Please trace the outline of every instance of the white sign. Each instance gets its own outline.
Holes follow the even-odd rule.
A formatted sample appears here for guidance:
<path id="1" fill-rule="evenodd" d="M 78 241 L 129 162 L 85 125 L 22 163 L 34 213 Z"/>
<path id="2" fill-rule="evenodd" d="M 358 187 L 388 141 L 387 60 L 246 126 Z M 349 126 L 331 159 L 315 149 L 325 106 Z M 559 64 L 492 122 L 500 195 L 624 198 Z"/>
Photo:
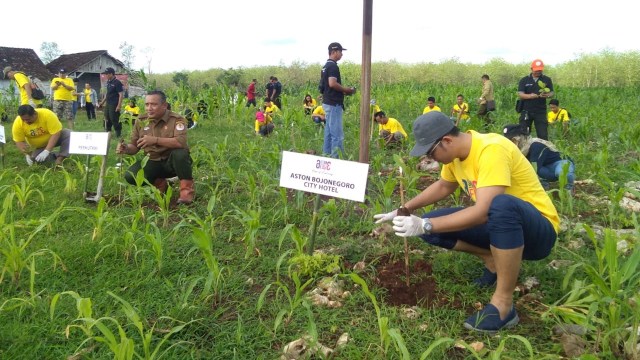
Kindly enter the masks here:
<path id="1" fill-rule="evenodd" d="M 284 151 L 282 160 L 280 180 L 280 186 L 303 191 L 363 202 L 365 193 L 369 165 L 362 163 Z"/>
<path id="2" fill-rule="evenodd" d="M 70 147 L 69 152 L 73 154 L 102 155 L 106 155 L 108 148 L 108 141 L 109 133 L 105 132 L 70 132 Z"/>
<path id="3" fill-rule="evenodd" d="M 5 132 L 4 126 L 0 126 L 0 143 L 6 143 Z"/>

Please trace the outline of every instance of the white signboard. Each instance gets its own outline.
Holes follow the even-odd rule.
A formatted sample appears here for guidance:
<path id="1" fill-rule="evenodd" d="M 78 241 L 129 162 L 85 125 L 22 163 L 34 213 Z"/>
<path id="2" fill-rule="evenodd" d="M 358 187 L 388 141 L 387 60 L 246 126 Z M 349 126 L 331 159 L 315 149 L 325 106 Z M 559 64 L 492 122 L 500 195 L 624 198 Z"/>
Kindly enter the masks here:
<path id="1" fill-rule="evenodd" d="M 4 126 L 0 126 L 0 143 L 1 143 L 5 144 L 6 142 L 5 131 Z"/>
<path id="2" fill-rule="evenodd" d="M 102 155 L 106 155 L 108 148 L 108 141 L 109 133 L 105 132 L 70 132 L 70 148 L 69 152 L 73 154 Z"/>
<path id="3" fill-rule="evenodd" d="M 280 180 L 280 186 L 303 191 L 363 202 L 365 193 L 369 165 L 362 163 L 317 156 L 283 151 Z"/>

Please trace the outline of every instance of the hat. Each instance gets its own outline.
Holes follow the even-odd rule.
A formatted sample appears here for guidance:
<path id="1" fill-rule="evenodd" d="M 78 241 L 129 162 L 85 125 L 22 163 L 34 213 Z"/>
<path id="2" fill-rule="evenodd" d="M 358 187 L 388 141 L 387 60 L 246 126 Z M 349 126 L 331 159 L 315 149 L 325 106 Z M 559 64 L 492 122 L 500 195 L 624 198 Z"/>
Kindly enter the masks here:
<path id="1" fill-rule="evenodd" d="M 544 69 L 544 64 L 541 59 L 536 59 L 531 63 L 531 67 L 532 71 L 543 71 Z"/>
<path id="2" fill-rule="evenodd" d="M 455 127 L 450 118 L 438 111 L 432 111 L 418 117 L 413 124 L 413 132 L 416 140 L 416 144 L 409 154 L 412 156 L 420 156 L 426 154 L 438 140 L 448 133 Z"/>
<path id="3" fill-rule="evenodd" d="M 343 48 L 341 44 L 336 42 L 332 42 L 334 43 L 329 44 L 328 49 L 330 53 L 332 50 L 336 50 L 341 51 L 348 50 L 344 48 Z"/>
<path id="4" fill-rule="evenodd" d="M 66 69 L 65 68 L 61 68 L 60 70 L 59 68 L 59 73 L 66 73 Z"/>
<path id="5" fill-rule="evenodd" d="M 103 74 L 115 74 L 115 72 L 114 68 L 110 67 L 106 68 L 102 73 Z"/>
<path id="6" fill-rule="evenodd" d="M 528 135 L 529 133 L 527 129 L 519 124 L 510 124 L 503 127 L 503 135 L 508 138 L 510 139 L 516 136 L 524 135 Z"/>
<path id="7" fill-rule="evenodd" d="M 3 69 L 3 79 L 7 79 L 7 76 L 8 72 L 12 71 L 12 67 L 10 66 L 8 66 Z"/>

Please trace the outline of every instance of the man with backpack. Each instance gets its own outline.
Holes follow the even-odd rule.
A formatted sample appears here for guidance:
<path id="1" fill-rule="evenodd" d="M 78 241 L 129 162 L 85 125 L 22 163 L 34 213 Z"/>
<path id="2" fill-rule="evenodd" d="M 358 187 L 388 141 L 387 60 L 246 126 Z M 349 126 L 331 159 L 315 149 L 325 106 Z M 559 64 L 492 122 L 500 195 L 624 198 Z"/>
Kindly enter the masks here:
<path id="1" fill-rule="evenodd" d="M 25 73 L 13 70 L 9 65 L 3 69 L 3 79 L 7 79 L 16 81 L 17 86 L 20 92 L 20 105 L 30 105 L 35 108 L 37 107 L 41 107 L 42 101 L 44 94 L 41 90 L 37 88 L 37 85 L 31 83 L 30 79 Z M 40 100 L 35 98 L 40 97 Z M 37 95 L 42 95 L 41 97 Z"/>

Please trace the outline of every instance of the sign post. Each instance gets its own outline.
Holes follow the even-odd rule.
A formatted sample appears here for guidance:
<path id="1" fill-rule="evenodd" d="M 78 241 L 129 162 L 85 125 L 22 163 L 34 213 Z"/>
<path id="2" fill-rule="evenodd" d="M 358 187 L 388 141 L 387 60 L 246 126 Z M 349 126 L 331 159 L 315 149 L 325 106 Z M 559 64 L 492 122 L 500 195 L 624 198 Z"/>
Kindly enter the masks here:
<path id="1" fill-rule="evenodd" d="M 318 194 L 315 200 L 308 251 L 309 256 L 313 254 L 321 195 L 334 197 L 363 202 L 365 194 L 369 164 L 284 151 L 282 159 L 280 179 L 280 186 L 312 193 Z"/>
<path id="2" fill-rule="evenodd" d="M 85 183 L 83 193 L 86 201 L 98 202 L 102 195 L 103 183 L 107 165 L 107 159 L 110 137 L 110 133 L 104 132 L 71 132 L 70 139 L 70 153 L 75 154 L 86 154 L 87 156 Z M 90 158 L 91 155 L 102 155 L 102 162 L 99 175 L 96 193 L 94 196 L 89 196 L 87 191 L 88 185 Z"/>
<path id="3" fill-rule="evenodd" d="M 2 165 L 2 169 L 5 169 L 5 142 L 6 144 L 5 130 L 3 125 L 0 125 L 0 161 Z"/>

